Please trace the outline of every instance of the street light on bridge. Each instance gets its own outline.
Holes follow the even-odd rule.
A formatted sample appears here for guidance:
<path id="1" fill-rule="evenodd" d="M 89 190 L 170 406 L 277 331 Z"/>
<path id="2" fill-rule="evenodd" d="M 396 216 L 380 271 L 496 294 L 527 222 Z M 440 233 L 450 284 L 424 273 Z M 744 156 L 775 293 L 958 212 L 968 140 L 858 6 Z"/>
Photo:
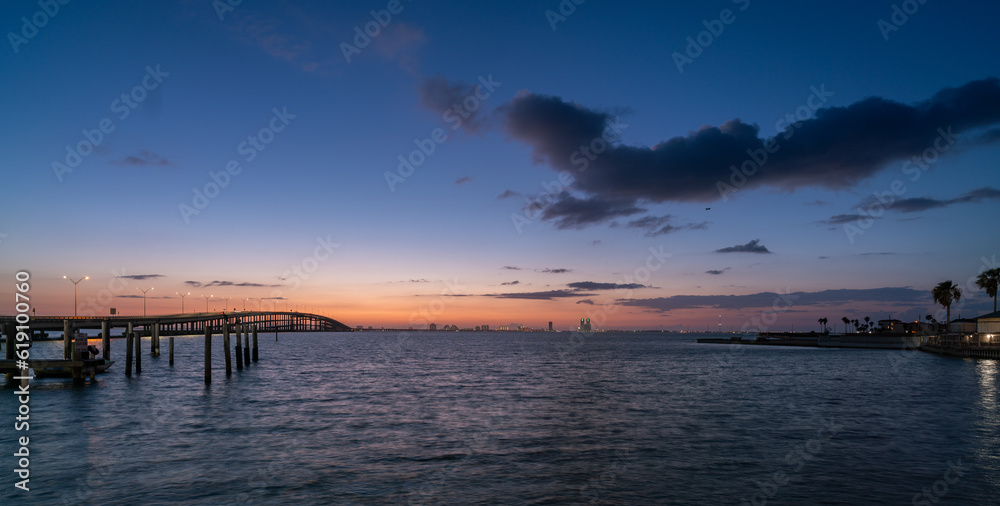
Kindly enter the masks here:
<path id="1" fill-rule="evenodd" d="M 249 298 L 243 298 L 243 306 L 242 310 L 245 311 L 246 311 L 246 301 L 251 299 Z"/>
<path id="2" fill-rule="evenodd" d="M 175 293 L 180 296 L 182 300 L 182 315 L 184 312 L 184 298 L 188 295 L 190 295 L 190 292 L 183 294 L 181 294 L 178 292 Z"/>
<path id="3" fill-rule="evenodd" d="M 80 279 L 75 281 L 71 278 L 64 275 L 63 278 L 68 279 L 74 284 L 74 316 L 77 316 L 77 284 L 84 280 L 89 280 L 89 276 L 86 276 Z"/>
<path id="4" fill-rule="evenodd" d="M 143 315 L 145 318 L 146 314 L 146 293 L 149 291 L 153 290 L 153 287 L 150 288 L 146 290 L 143 290 L 139 287 L 136 288 L 143 293 Z"/>
<path id="5" fill-rule="evenodd" d="M 224 298 L 225 304 L 224 308 L 223 309 L 223 313 L 225 313 L 228 307 L 228 301 L 229 301 L 231 297 L 226 297 L 228 298 Z"/>
<path id="6" fill-rule="evenodd" d="M 208 308 L 209 299 L 213 297 L 213 295 L 207 295 L 209 296 L 201 295 L 201 297 L 205 299 L 206 307 L 205 313 L 209 312 L 209 306 Z"/>
<path id="7" fill-rule="evenodd" d="M 258 312 L 262 311 L 261 310 L 261 301 L 264 299 L 260 298 L 255 299 L 258 301 Z"/>

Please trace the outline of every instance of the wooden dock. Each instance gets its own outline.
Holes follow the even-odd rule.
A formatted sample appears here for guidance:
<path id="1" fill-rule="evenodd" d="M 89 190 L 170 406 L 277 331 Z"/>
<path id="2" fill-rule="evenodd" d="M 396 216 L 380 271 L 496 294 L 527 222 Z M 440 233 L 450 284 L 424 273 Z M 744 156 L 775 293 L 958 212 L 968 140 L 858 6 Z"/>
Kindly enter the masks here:
<path id="1" fill-rule="evenodd" d="M 66 377 L 81 381 L 86 378 L 94 380 L 97 374 L 105 372 L 115 361 L 96 360 L 28 360 L 27 364 L 37 378 L 54 377 Z M 19 369 L 17 360 L 0 360 L 0 373 L 7 375 L 8 379 L 17 376 L 28 376 L 29 370 Z"/>

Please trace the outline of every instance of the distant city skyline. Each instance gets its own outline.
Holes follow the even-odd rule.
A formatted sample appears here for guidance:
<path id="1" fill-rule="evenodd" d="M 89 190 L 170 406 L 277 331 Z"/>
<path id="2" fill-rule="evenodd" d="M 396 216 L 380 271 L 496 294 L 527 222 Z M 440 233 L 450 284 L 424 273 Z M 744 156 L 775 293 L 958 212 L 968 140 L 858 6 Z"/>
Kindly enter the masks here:
<path id="1" fill-rule="evenodd" d="M 0 9 L 7 44 L 1 49 L 5 209 L 0 215 L 0 275 L 11 281 L 18 270 L 31 272 L 31 302 L 38 315 L 143 314 L 204 310 L 297 309 L 327 315 L 353 327 L 500 326 L 513 317 L 532 328 L 568 330 L 590 317 L 594 328 L 820 330 L 819 318 L 918 320 L 944 312 L 930 297 L 935 284 L 950 279 L 964 290 L 951 317 L 973 317 L 993 311 L 993 301 L 973 283 L 980 271 L 1000 266 L 1000 244 L 993 221 L 1000 211 L 1000 80 L 998 5 L 967 1 L 916 4 L 901 12 L 892 2 L 819 4 L 739 0 L 681 5 L 511 2 L 239 3 L 186 1 L 114 5 L 68 2 L 48 11 L 33 1 L 5 2 Z M 0 293 L 13 299 L 11 282 Z"/>

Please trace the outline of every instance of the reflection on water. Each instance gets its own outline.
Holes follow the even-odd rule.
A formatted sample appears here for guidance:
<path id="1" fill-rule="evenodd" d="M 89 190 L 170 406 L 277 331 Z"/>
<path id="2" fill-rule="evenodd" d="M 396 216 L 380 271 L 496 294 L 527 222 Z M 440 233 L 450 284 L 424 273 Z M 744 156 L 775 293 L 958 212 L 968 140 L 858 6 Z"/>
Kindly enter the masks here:
<path id="1" fill-rule="evenodd" d="M 192 504 L 380 503 L 474 504 L 479 503 L 655 503 L 701 504 L 908 503 L 925 489 L 943 503 L 982 502 L 1000 494 L 996 362 L 952 359 L 916 352 L 790 348 L 693 344 L 693 337 L 656 334 L 596 334 L 572 341 L 567 333 L 362 333 L 296 334 L 261 340 L 261 361 L 226 379 L 220 338 L 213 347 L 213 385 L 203 386 L 203 338 L 177 337 L 175 367 L 167 366 L 167 356 L 148 358 L 149 341 L 144 342 L 143 374 L 123 377 L 123 340 L 111 343 L 116 365 L 94 385 L 75 386 L 64 380 L 40 380 L 32 384 L 31 493 L 21 496 L 4 489 L 0 501 L 43 504 L 173 502 Z M 934 488 L 957 459 L 969 469 L 941 495 Z M 59 343 L 37 343 L 32 355 L 60 356 Z M 0 431 L 1 448 L 13 448 L 13 432 L 7 422 Z M 0 413 L 13 413 L 12 396 L 2 396 Z"/>

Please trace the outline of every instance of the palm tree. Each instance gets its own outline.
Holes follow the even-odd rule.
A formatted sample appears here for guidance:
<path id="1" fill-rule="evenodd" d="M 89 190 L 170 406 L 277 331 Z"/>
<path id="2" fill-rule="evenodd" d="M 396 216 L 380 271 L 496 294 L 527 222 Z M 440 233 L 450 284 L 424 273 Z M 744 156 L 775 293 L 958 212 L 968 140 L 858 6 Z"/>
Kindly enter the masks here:
<path id="1" fill-rule="evenodd" d="M 826 333 L 827 333 L 827 327 L 828 319 L 825 317 L 821 319 L 821 322 L 823 326 L 823 332 Z"/>
<path id="2" fill-rule="evenodd" d="M 994 312 L 997 312 L 997 301 L 998 285 L 1000 285 L 1000 268 L 993 268 L 982 273 L 977 277 L 976 282 L 977 287 L 985 290 L 989 296 L 994 299 Z"/>
<path id="3" fill-rule="evenodd" d="M 870 316 L 866 316 L 864 319 L 865 323 L 865 327 L 866 331 L 870 328 L 871 328 L 871 320 Z"/>
<path id="4" fill-rule="evenodd" d="M 950 280 L 939 283 L 932 291 L 933 300 L 946 308 L 947 321 L 945 329 L 947 334 L 950 326 L 950 307 L 953 302 L 961 299 L 961 289 Z"/>
<path id="5" fill-rule="evenodd" d="M 847 317 L 843 317 L 842 320 L 845 326 L 845 330 L 844 332 L 846 335 L 847 331 L 847 326 L 850 322 L 850 321 Z"/>

